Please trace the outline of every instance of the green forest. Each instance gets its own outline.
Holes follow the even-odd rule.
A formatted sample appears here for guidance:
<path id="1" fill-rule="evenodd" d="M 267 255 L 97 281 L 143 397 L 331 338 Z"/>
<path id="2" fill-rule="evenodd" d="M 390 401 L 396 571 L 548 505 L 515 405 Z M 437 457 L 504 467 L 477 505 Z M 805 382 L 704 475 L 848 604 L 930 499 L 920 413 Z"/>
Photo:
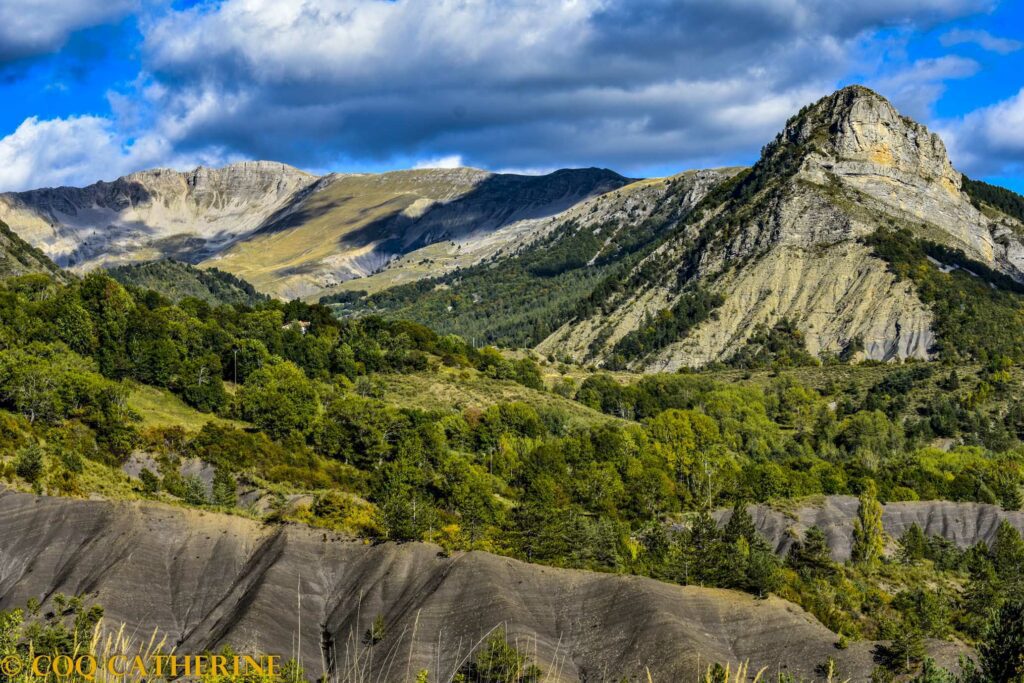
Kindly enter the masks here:
<path id="1" fill-rule="evenodd" d="M 993 545 L 959 549 L 914 527 L 901 539 L 886 539 L 880 524 L 880 502 L 924 500 L 976 501 L 1020 510 L 1024 468 L 1024 415 L 1016 339 L 944 338 L 943 362 L 893 365 L 822 362 L 801 353 L 799 333 L 785 324 L 758 333 L 751 347 L 725 366 L 701 372 L 644 376 L 603 373 L 474 345 L 415 323 L 366 316 L 341 320 L 323 305 L 268 300 L 219 306 L 194 297 L 173 300 L 97 272 L 64 285 L 43 274 L 9 278 L 0 288 L 0 476 L 12 485 L 52 494 L 144 497 L 247 514 L 236 493 L 243 483 L 276 496 L 269 520 L 292 520 L 379 540 L 435 542 L 447 551 L 479 549 L 550 565 L 644 575 L 667 581 L 781 595 L 805 607 L 836 633 L 837 648 L 861 637 L 893 641 L 880 675 L 893 675 L 925 667 L 925 639 L 954 637 L 981 643 L 1004 606 L 1016 604 L 1024 572 L 1024 540 L 1006 523 Z M 782 557 L 755 532 L 750 505 L 785 506 L 831 494 L 853 494 L 860 499 L 852 561 L 833 563 L 820 530 L 813 528 Z M 403 381 L 426 387 L 443 381 L 493 392 L 487 400 L 440 403 L 428 410 L 397 398 Z M 157 424 L 132 404 L 142 390 L 179 402 L 194 417 L 189 424 Z M 199 458 L 216 468 L 212 488 L 179 472 L 185 458 Z M 119 466 L 135 451 L 151 453 L 156 463 L 132 480 Z M 879 241 L 896 269 L 920 259 Z M 310 492 L 312 503 L 290 508 L 287 495 Z M 1016 305 L 997 291 L 985 306 Z M 977 278 L 952 272 L 945 276 L 967 286 Z"/>

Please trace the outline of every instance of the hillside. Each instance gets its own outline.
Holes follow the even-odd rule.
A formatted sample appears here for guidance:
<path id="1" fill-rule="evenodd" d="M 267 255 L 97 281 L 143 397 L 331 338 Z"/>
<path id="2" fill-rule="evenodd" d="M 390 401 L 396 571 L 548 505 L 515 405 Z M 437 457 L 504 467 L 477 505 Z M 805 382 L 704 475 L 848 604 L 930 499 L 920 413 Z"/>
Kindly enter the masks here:
<path id="1" fill-rule="evenodd" d="M 185 647 L 295 642 L 301 613 L 307 666 L 364 681 L 364 663 L 382 680 L 414 678 L 392 662 L 444 672 L 494 625 L 507 626 L 506 655 L 534 659 L 555 680 L 595 679 L 680 680 L 712 663 L 763 662 L 808 679 L 832 658 L 842 679 L 884 680 L 931 669 L 929 651 L 949 666 L 957 653 L 979 654 L 1024 612 L 1024 284 L 1017 269 L 1016 196 L 971 181 L 961 189 L 939 141 L 868 90 L 851 87 L 800 111 L 754 167 L 685 172 L 669 178 L 629 182 L 593 169 L 538 177 L 496 177 L 461 168 L 354 178 L 417 194 L 469 182 L 418 216 L 376 218 L 344 239 L 370 235 L 375 253 L 405 253 L 367 280 L 371 295 L 343 282 L 317 303 L 257 296 L 237 275 L 167 260 L 113 268 L 74 277 L 0 278 L 0 548 L 0 608 L 44 594 L 47 608 L 6 619 L 78 623 L 61 596 L 68 591 L 101 602 L 111 617 L 164 629 Z M 304 233 L 309 248 L 337 225 L 278 211 L 238 244 L 270 246 Z M 328 196 L 335 179 L 314 181 L 324 217 L 348 210 L 350 199 Z M 620 185 L 577 201 L 587 187 Z M 147 598 L 138 586 L 170 585 Z"/>
<path id="2" fill-rule="evenodd" d="M 186 297 L 197 298 L 212 304 L 255 305 L 267 297 L 257 292 L 250 284 L 235 276 L 215 268 L 201 269 L 179 261 L 164 260 L 115 267 L 108 270 L 112 277 L 125 285 L 156 291 L 176 302 Z"/>
<path id="3" fill-rule="evenodd" d="M 67 281 L 67 276 L 43 253 L 23 240 L 2 221 L 0 221 L 0 278 L 39 273 L 50 275 L 60 281 Z"/>
<path id="4" fill-rule="evenodd" d="M 793 334 L 798 347 L 813 355 L 832 354 L 882 360 L 933 357 L 942 352 L 978 357 L 977 339 L 963 339 L 955 329 L 1015 322 L 1020 305 L 1014 283 L 1024 277 L 1024 248 L 1011 194 L 968 183 L 952 168 L 941 140 L 922 126 L 900 115 L 883 97 L 854 85 L 803 109 L 768 146 L 753 169 L 722 176 L 695 194 L 685 178 L 666 182 L 654 206 L 624 215 L 610 215 L 602 226 L 570 215 L 535 241 L 497 261 L 383 292 L 349 306 L 423 321 L 449 331 L 500 344 L 535 347 L 539 353 L 610 367 L 654 371 L 732 361 L 753 335 Z M 962 297 L 980 300 L 965 313 L 952 303 Z M 1004 346 L 980 354 L 1015 356 L 1020 351 Z M 910 253 L 894 253 L 894 244 L 915 245 Z M 615 235 L 629 235 L 628 247 L 619 249 Z M 521 292 L 510 288 L 509 282 L 523 283 Z M 543 296 L 543 304 L 529 297 L 535 292 Z M 597 217 L 602 198 L 592 203 Z"/>
<path id="5" fill-rule="evenodd" d="M 199 168 L 185 173 L 163 169 L 135 173 L 110 183 L 101 182 L 85 188 L 52 188 L 0 195 L 0 218 L 59 264 L 77 271 L 169 258 L 218 268 L 244 278 L 261 291 L 283 298 L 319 296 L 321 290 L 353 278 L 368 275 L 401 254 L 439 242 L 458 242 L 473 245 L 482 240 L 500 244 L 503 238 L 490 237 L 497 230 L 522 223 L 513 233 L 531 229 L 538 220 L 558 213 L 591 196 L 617 188 L 628 181 L 610 171 L 598 169 L 561 170 L 541 177 L 490 173 L 473 169 L 427 169 L 378 174 L 334 174 L 318 177 L 276 162 L 245 162 L 218 169 Z"/>
<path id="6" fill-rule="evenodd" d="M 389 316 L 418 320 L 442 332 L 453 332 L 482 343 L 519 347 L 531 346 L 594 305 L 595 292 L 623 287 L 625 278 L 643 257 L 716 186 L 735 174 L 739 168 L 686 172 L 670 178 L 638 182 L 589 201 L 548 221 L 543 230 L 521 242 L 517 249 L 449 274 L 387 289 L 346 306 L 341 310 L 385 312 Z M 349 283 L 354 290 L 360 287 L 360 280 Z M 554 353 L 560 356 L 570 350 L 559 348 Z"/>
<path id="7" fill-rule="evenodd" d="M 198 168 L 187 172 L 159 169 L 137 172 L 110 182 L 100 182 L 84 188 L 60 187 L 0 195 L 0 216 L 26 240 L 50 256 L 57 264 L 84 272 L 97 267 L 169 257 L 195 262 L 259 227 L 271 215 L 295 199 L 296 195 L 316 181 L 316 177 L 282 164 L 270 162 L 245 162 L 218 169 Z"/>
<path id="8" fill-rule="evenodd" d="M 260 652 L 291 653 L 298 635 L 306 674 L 321 675 L 324 661 L 338 677 L 353 671 L 373 672 L 373 681 L 408 681 L 407 670 L 447 676 L 490 630 L 502 625 L 521 650 L 529 652 L 551 681 L 646 679 L 646 669 L 655 681 L 683 681 L 709 662 L 750 662 L 752 670 L 777 665 L 798 678 L 813 678 L 817 666 L 831 659 L 854 680 L 867 680 L 873 643 L 861 642 L 841 651 L 834 647 L 835 635 L 778 597 L 764 600 L 716 589 L 674 586 L 647 579 L 539 567 L 480 552 L 445 554 L 425 543 L 366 545 L 338 535 L 294 526 L 268 527 L 252 521 L 153 505 L 61 500 L 0 491 L 0 609 L 23 605 L 28 598 L 42 594 L 87 594 L 90 601 L 103 605 L 108 623 L 126 623 L 128 633 L 160 630 L 180 652 L 218 650 L 224 643 L 244 644 Z M 370 645 L 362 639 L 378 616 L 385 624 L 383 639 Z M 955 660 L 955 645 L 934 643 L 932 649 L 946 664 Z"/>
<path id="9" fill-rule="evenodd" d="M 685 226 L 647 258 L 648 270 L 636 286 L 667 302 L 661 309 L 647 304 L 634 292 L 605 302 L 606 313 L 570 324 L 540 346 L 552 348 L 609 331 L 613 340 L 635 330 L 637 319 L 655 318 L 678 305 L 687 289 L 703 287 L 724 297 L 713 317 L 700 323 L 684 338 L 668 339 L 625 357 L 633 366 L 663 370 L 729 359 L 760 325 L 770 329 L 786 319 L 797 327 L 811 353 L 842 353 L 855 339 L 868 359 L 929 358 L 936 343 L 937 311 L 933 301 L 923 301 L 918 280 L 898 275 L 864 239 L 883 230 L 905 230 L 915 239 L 924 239 L 963 252 L 967 258 L 1015 279 L 1021 277 L 1021 246 L 1005 215 L 997 222 L 978 212 L 961 189 L 961 176 L 950 165 L 941 141 L 922 126 L 900 116 L 887 101 L 867 89 L 852 86 L 804 109 L 766 149 L 762 158 L 739 182 L 701 208 L 702 216 Z M 596 349 L 596 357 L 607 359 L 616 349 Z"/>

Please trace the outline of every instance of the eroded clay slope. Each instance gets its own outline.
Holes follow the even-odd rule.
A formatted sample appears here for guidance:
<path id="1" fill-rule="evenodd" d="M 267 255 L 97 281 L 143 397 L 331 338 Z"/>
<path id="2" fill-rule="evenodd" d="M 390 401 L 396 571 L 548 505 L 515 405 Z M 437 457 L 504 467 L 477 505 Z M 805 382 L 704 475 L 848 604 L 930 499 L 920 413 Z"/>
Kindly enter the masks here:
<path id="1" fill-rule="evenodd" d="M 963 548 L 982 542 L 991 543 L 1001 521 L 1005 519 L 1024 533 L 1024 511 L 1005 511 L 996 505 L 942 501 L 923 501 L 919 502 L 897 502 L 884 505 L 883 524 L 890 541 L 889 551 L 897 550 L 896 540 L 915 522 L 926 534 L 940 536 Z M 782 510 L 763 505 L 752 506 L 749 510 L 759 532 L 769 541 L 779 554 L 787 553 L 794 540 L 800 537 L 810 526 L 817 526 L 823 530 L 836 561 L 846 561 L 851 557 L 853 524 L 858 508 L 858 499 L 853 496 L 827 496 L 817 504 L 807 505 L 790 510 Z M 720 511 L 715 517 L 723 524 L 729 519 L 731 511 Z"/>
<path id="2" fill-rule="evenodd" d="M 654 681 L 688 681 L 706 661 L 750 661 L 752 666 L 780 666 L 806 678 L 830 656 L 854 679 L 866 678 L 871 671 L 870 643 L 859 643 L 841 651 L 834 648 L 835 635 L 795 606 L 776 598 L 761 600 L 730 591 L 675 586 L 646 579 L 540 567 L 479 552 L 444 557 L 430 544 L 368 545 L 307 528 L 264 526 L 250 520 L 155 505 L 57 499 L 0 491 L 0 609 L 24 604 L 29 597 L 49 599 L 56 593 L 83 594 L 104 606 L 109 622 L 126 622 L 130 632 L 147 634 L 156 626 L 178 644 L 178 652 L 197 652 L 231 642 L 238 648 L 291 655 L 301 626 L 302 655 L 308 674 L 322 672 L 321 646 L 342 678 L 356 668 L 371 672 L 371 680 L 408 681 L 407 670 L 431 669 L 432 679 L 445 680 L 487 631 L 502 624 L 523 649 L 531 651 L 553 681 L 638 679 L 649 666 Z M 386 637 L 372 649 L 361 644 L 363 635 L 378 614 L 386 620 Z"/>

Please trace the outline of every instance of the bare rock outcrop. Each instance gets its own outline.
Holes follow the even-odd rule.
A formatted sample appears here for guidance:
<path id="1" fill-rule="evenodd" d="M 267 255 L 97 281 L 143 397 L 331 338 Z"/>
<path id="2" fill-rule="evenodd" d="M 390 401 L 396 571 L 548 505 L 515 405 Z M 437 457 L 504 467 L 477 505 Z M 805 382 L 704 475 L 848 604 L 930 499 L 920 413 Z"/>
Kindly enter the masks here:
<path id="1" fill-rule="evenodd" d="M 106 265 L 171 256 L 193 261 L 254 229 L 316 180 L 314 176 L 284 164 L 260 161 L 236 163 L 219 169 L 200 167 L 186 172 L 158 169 L 131 174 L 110 182 L 100 182 L 84 188 L 63 187 L 0 195 L 0 216 L 25 239 L 45 252 L 61 266 L 84 270 Z"/>
<path id="2" fill-rule="evenodd" d="M 280 163 L 253 160 L 216 169 L 201 167 L 185 172 L 162 169 L 148 170 L 81 188 L 64 187 L 0 194 L 0 216 L 21 236 L 63 266 L 79 271 L 168 257 L 203 265 L 212 265 L 245 278 L 263 292 L 284 298 L 316 295 L 325 288 L 383 269 L 394 257 L 439 242 L 483 239 L 507 226 L 553 216 L 593 196 L 619 187 L 629 180 L 605 169 L 565 169 L 543 176 L 497 174 L 472 168 L 424 169 L 377 174 L 331 174 L 319 177 Z"/>

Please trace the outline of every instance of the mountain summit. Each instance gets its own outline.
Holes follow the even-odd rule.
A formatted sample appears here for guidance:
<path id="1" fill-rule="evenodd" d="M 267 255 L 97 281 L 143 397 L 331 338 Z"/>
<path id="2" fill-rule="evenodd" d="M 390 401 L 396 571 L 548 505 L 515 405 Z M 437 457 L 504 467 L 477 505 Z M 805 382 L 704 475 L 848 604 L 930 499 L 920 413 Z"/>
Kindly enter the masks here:
<path id="1" fill-rule="evenodd" d="M 933 315 L 909 280 L 898 278 L 864 240 L 881 229 L 902 229 L 917 237 L 964 253 L 968 258 L 1019 281 L 1024 274 L 1019 220 L 996 212 L 983 213 L 962 189 L 962 176 L 953 169 L 940 137 L 900 114 L 886 99 L 863 87 L 851 85 L 798 112 L 764 151 L 758 163 L 734 182 L 709 196 L 641 265 L 645 276 L 638 284 L 645 295 L 619 296 L 607 301 L 598 315 L 570 321 L 540 344 L 541 351 L 570 347 L 577 359 L 613 360 L 617 345 L 658 326 L 650 320 L 677 314 L 696 289 L 711 291 L 723 299 L 712 315 L 695 322 L 684 336 L 644 347 L 612 363 L 642 369 L 668 370 L 730 359 L 759 331 L 770 330 L 782 322 L 794 325 L 810 353 L 861 353 L 871 359 L 929 358 L 936 342 Z"/>
<path id="2" fill-rule="evenodd" d="M 880 359 L 932 358 L 944 343 L 935 330 L 948 324 L 935 318 L 942 295 L 918 282 L 929 271 L 986 274 L 980 281 L 1001 292 L 1024 280 L 1024 226 L 1019 215 L 1010 215 L 983 196 L 1004 190 L 966 181 L 952 166 L 940 137 L 898 112 L 887 100 L 867 88 L 852 85 L 800 110 L 767 146 L 753 168 L 691 172 L 666 179 L 638 182 L 588 201 L 553 219 L 527 242 L 492 262 L 433 279 L 435 286 L 409 285 L 369 297 L 365 307 L 500 345 L 531 346 L 543 354 L 611 368 L 657 371 L 722 362 L 745 365 L 745 356 L 771 354 L 786 346 L 794 353 Z M 906 253 L 878 243 L 892 233 Z M 913 267 L 892 263 L 895 258 L 914 259 Z"/>

